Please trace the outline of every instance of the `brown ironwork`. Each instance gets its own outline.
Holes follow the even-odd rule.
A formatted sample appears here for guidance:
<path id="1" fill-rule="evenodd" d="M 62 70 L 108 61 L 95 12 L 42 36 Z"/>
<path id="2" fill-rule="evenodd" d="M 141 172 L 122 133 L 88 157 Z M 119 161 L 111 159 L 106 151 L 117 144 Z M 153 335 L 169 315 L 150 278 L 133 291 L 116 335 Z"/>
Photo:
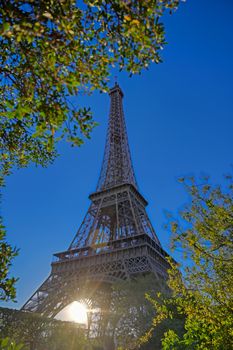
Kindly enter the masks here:
<path id="1" fill-rule="evenodd" d="M 168 265 L 166 258 L 167 254 L 162 247 L 145 210 L 147 202 L 139 192 L 132 164 L 122 104 L 123 94 L 117 82 L 110 92 L 111 103 L 106 143 L 101 171 L 96 191 L 89 196 L 91 204 L 83 221 L 68 250 L 55 254 L 51 274 L 26 303 L 22 309 L 26 311 L 36 312 L 53 317 L 68 304 L 74 300 L 90 300 L 97 305 L 98 296 L 103 290 L 116 281 L 130 278 L 135 275 L 153 272 L 158 281 L 166 278 Z"/>

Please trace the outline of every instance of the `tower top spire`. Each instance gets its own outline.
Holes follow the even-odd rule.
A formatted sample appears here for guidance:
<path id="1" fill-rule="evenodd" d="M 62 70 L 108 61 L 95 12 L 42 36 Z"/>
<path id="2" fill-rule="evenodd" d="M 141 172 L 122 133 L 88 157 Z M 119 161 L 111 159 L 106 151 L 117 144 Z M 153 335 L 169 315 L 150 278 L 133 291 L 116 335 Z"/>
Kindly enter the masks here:
<path id="1" fill-rule="evenodd" d="M 122 100 L 124 95 L 118 83 L 116 81 L 114 87 L 110 89 L 109 96 L 110 94 L 110 110 L 106 143 L 105 146 L 104 156 L 100 176 L 97 187 L 97 192 L 108 188 L 127 183 L 133 185 L 136 189 L 137 187 L 135 176 L 132 163 L 129 146 L 125 121 L 123 110 L 123 105 Z"/>
<path id="2" fill-rule="evenodd" d="M 120 95 L 122 99 L 124 96 L 123 92 L 119 85 L 117 81 L 115 81 L 115 85 L 111 88 L 109 93 L 110 97 L 111 98 L 112 98 L 112 94 L 116 93 L 117 91 Z M 121 103 L 122 105 L 122 101 L 118 101 Z M 123 106 L 122 108 L 122 114 L 123 112 Z M 110 112 L 111 114 L 111 109 Z M 123 118 L 124 120 L 124 115 Z"/>

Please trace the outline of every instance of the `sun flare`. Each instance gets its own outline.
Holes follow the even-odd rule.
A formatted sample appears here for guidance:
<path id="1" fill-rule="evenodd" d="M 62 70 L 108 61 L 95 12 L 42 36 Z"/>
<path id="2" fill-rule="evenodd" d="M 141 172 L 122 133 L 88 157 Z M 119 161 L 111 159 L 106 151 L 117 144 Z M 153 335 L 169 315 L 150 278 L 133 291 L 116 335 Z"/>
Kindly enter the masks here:
<path id="1" fill-rule="evenodd" d="M 68 321 L 78 323 L 87 325 L 87 306 L 83 303 L 77 302 L 79 301 L 75 301 L 73 302 L 67 306 L 57 314 L 56 319 L 64 321 Z"/>

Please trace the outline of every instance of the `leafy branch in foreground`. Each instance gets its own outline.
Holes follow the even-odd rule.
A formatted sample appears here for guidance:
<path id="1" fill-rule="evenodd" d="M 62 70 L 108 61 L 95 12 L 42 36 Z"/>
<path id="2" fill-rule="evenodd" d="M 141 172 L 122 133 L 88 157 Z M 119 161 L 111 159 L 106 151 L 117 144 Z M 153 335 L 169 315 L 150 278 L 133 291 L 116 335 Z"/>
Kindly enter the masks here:
<path id="1" fill-rule="evenodd" d="M 3 350 L 21 350 L 23 348 L 23 344 L 17 344 L 13 341 L 10 340 L 10 338 L 2 338 L 4 339 L 0 339 L 0 349 Z"/>
<path id="2" fill-rule="evenodd" d="M 15 284 L 17 280 L 13 277 L 9 278 L 9 270 L 12 264 L 12 259 L 17 255 L 18 251 L 14 248 L 11 247 L 5 240 L 5 229 L 2 222 L 2 218 L 0 216 L 0 300 L 3 301 L 14 300 L 16 295 Z"/>
<path id="3" fill-rule="evenodd" d="M 172 294 L 171 298 L 165 299 L 162 306 L 154 305 L 159 312 L 160 319 L 174 316 L 168 313 L 172 306 L 181 315 L 185 316 L 185 333 L 181 338 L 174 330 L 170 330 L 165 333 L 162 343 L 164 350 L 173 349 L 210 349 L 217 350 L 223 349 L 230 350 L 233 346 L 233 232 L 233 183 L 231 175 L 225 177 L 227 183 L 225 187 L 211 185 L 208 178 L 203 178 L 200 184 L 193 178 L 185 178 L 181 180 L 184 184 L 190 199 L 188 204 L 179 214 L 179 219 L 170 218 L 170 225 L 173 235 L 173 249 L 180 249 L 184 252 L 181 267 L 183 271 L 183 276 L 176 265 L 171 262 L 171 268 L 169 272 L 169 284 Z M 154 324 L 160 323 L 155 317 Z"/>
<path id="4" fill-rule="evenodd" d="M 70 141 L 72 145 L 81 145 L 85 137 L 89 138 L 91 130 L 95 125 L 91 112 L 88 108 L 81 108 L 76 98 L 85 93 L 90 93 L 94 90 L 107 91 L 107 84 L 111 67 L 117 65 L 119 69 L 125 69 L 131 74 L 138 73 L 152 62 L 161 62 L 160 51 L 165 44 L 164 27 L 160 20 L 166 10 L 172 11 L 178 7 L 180 0 L 142 0 L 138 1 L 124 0 L 92 0 L 88 1 L 64 0 L 55 1 L 45 0 L 40 1 L 28 0 L 2 0 L 0 8 L 0 114 L 1 118 L 0 128 L 1 168 L 4 175 L 9 173 L 11 166 L 23 167 L 32 162 L 38 164 L 47 165 L 55 156 L 56 143 L 62 139 Z"/>

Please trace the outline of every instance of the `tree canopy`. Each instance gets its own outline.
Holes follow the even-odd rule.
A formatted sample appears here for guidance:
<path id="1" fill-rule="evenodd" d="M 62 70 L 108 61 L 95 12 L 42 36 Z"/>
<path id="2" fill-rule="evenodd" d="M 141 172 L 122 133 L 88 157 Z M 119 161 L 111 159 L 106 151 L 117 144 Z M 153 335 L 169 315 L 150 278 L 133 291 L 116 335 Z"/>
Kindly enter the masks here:
<path id="1" fill-rule="evenodd" d="M 16 292 L 15 287 L 16 278 L 12 277 L 9 276 L 9 271 L 12 264 L 12 260 L 17 254 L 17 249 L 12 247 L 9 243 L 6 242 L 5 235 L 5 229 L 2 222 L 1 217 L 0 219 L 0 301 L 3 301 L 14 300 L 16 296 Z"/>
<path id="2" fill-rule="evenodd" d="M 86 1 L 66 0 L 53 1 L 49 0 L 36 1 L 32 0 L 1 1 L 0 18 L 0 75 L 1 79 L 0 90 L 0 139 L 2 172 L 7 173 L 12 166 L 25 166 L 30 162 L 46 165 L 55 157 L 55 144 L 62 139 L 68 140 L 74 145 L 79 145 L 83 143 L 83 138 L 88 137 L 95 124 L 89 109 L 80 107 L 80 102 L 75 98 L 84 93 L 90 93 L 94 90 L 106 91 L 111 67 L 127 70 L 130 74 L 138 73 L 152 62 L 161 63 L 160 51 L 165 46 L 165 35 L 164 28 L 161 18 L 166 10 L 173 11 L 179 4 L 179 0 L 142 0 L 138 1 L 124 0 L 90 0 Z"/>

